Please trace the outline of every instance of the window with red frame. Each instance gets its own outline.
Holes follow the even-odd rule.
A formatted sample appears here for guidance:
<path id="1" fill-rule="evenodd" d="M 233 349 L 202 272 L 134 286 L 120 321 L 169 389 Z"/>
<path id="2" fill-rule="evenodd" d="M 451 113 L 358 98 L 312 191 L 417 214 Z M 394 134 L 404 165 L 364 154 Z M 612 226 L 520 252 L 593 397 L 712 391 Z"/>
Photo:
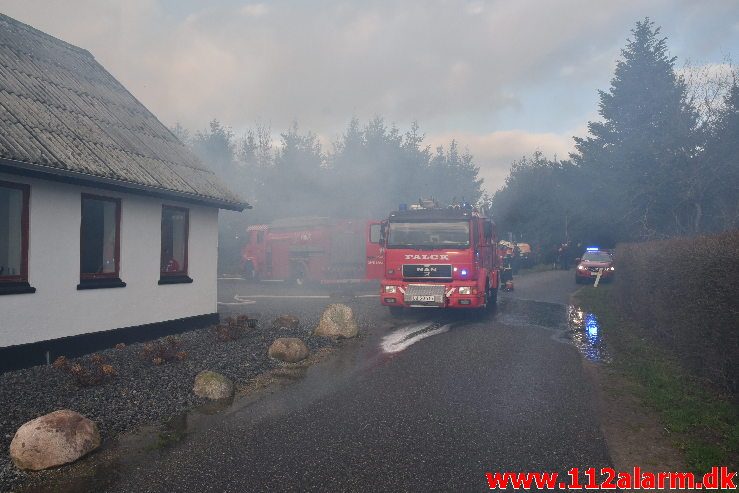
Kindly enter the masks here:
<path id="1" fill-rule="evenodd" d="M 120 229 L 121 203 L 120 199 L 82 194 L 81 240 L 81 254 L 80 261 L 81 279 L 86 280 L 95 279 L 118 278 L 120 263 Z"/>
<path id="2" fill-rule="evenodd" d="M 169 206 L 163 206 L 162 210 L 161 229 L 161 254 L 160 271 L 162 277 L 173 276 L 186 276 L 188 269 L 188 246 L 189 224 L 189 210 L 184 208 Z"/>
<path id="3" fill-rule="evenodd" d="M 11 183 L 0 181 L 0 282 L 13 283 L 28 282 L 28 247 L 29 197 L 30 187 L 27 185 Z"/>

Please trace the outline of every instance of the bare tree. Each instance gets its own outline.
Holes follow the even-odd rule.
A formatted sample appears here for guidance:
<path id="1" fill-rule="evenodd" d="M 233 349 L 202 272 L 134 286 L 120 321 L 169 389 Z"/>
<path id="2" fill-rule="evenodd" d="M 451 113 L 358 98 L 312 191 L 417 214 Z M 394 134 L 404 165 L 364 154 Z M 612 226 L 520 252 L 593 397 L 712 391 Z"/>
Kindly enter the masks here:
<path id="1" fill-rule="evenodd" d="M 679 72 L 685 83 L 689 102 L 697 110 L 699 118 L 699 124 L 701 128 L 710 128 L 715 125 L 720 114 L 725 107 L 726 101 L 732 86 L 739 81 L 739 67 L 734 64 L 730 56 L 726 56 L 719 64 L 697 64 L 688 59 Z"/>

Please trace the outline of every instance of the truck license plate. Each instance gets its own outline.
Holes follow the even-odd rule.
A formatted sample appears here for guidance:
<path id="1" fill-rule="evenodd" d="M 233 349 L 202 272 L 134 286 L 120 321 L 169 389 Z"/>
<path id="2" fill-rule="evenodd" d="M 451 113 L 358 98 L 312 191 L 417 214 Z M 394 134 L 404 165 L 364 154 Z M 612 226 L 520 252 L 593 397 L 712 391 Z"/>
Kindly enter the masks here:
<path id="1" fill-rule="evenodd" d="M 430 302 L 434 302 L 435 300 L 435 296 L 431 295 L 415 295 L 411 297 L 411 301 Z"/>

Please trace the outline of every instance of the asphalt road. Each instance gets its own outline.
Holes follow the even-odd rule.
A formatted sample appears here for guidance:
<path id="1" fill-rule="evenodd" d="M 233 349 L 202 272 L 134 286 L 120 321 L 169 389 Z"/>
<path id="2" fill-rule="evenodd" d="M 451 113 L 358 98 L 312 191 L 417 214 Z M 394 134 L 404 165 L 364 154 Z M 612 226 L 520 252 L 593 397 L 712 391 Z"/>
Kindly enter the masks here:
<path id="1" fill-rule="evenodd" d="M 537 272 L 520 276 L 516 276 L 514 280 L 514 291 L 510 293 L 505 293 L 506 296 L 521 299 L 525 299 L 552 303 L 567 304 L 570 296 L 572 292 L 579 288 L 574 281 L 575 271 L 573 268 L 566 271 L 561 270 Z"/>
<path id="2" fill-rule="evenodd" d="M 221 281 L 219 296 L 224 313 L 281 309 L 298 311 L 314 318 L 329 300 L 350 302 L 359 316 L 364 332 L 359 339 L 344 342 L 337 352 L 314 366 L 292 383 L 255 394 L 212 416 L 193 414 L 183 419 L 187 437 L 171 447 L 117 464 L 106 483 L 107 490 L 132 492 L 157 491 L 478 491 L 487 489 L 484 473 L 499 471 L 557 471 L 563 475 L 571 467 L 601 467 L 611 464 L 577 349 L 567 338 L 567 311 L 564 304 L 575 287 L 572 271 L 539 273 L 517 278 L 514 293 L 501 293 L 498 310 L 484 320 L 432 310 L 416 311 L 401 319 L 392 319 L 379 305 L 377 298 L 362 290 L 341 294 L 309 289 L 282 289 L 277 286 L 250 285 L 237 281 Z"/>

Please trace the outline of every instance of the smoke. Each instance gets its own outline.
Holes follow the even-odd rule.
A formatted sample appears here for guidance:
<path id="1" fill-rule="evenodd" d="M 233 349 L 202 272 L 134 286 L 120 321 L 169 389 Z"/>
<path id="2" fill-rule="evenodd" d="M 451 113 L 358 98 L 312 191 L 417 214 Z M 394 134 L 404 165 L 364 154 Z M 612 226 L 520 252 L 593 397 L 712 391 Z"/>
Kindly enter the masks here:
<path id="1" fill-rule="evenodd" d="M 245 214 L 223 213 L 220 223 L 222 270 L 233 271 L 247 226 L 289 217 L 325 217 L 355 219 L 383 219 L 401 203 L 413 203 L 422 198 L 431 197 L 444 204 L 462 201 L 477 203 L 482 195 L 482 181 L 472 155 L 452 139 L 448 144 L 431 149 L 417 123 L 403 130 L 378 117 L 364 123 L 353 118 L 329 149 L 324 148 L 316 134 L 294 123 L 280 134 L 277 142 L 273 141 L 269 126 L 259 123 L 237 138 L 232 130 L 216 120 L 211 121 L 208 128 L 194 133 L 178 125 L 173 130 L 179 137 L 187 142 L 204 163 L 208 163 L 231 187 L 254 207 Z"/>

